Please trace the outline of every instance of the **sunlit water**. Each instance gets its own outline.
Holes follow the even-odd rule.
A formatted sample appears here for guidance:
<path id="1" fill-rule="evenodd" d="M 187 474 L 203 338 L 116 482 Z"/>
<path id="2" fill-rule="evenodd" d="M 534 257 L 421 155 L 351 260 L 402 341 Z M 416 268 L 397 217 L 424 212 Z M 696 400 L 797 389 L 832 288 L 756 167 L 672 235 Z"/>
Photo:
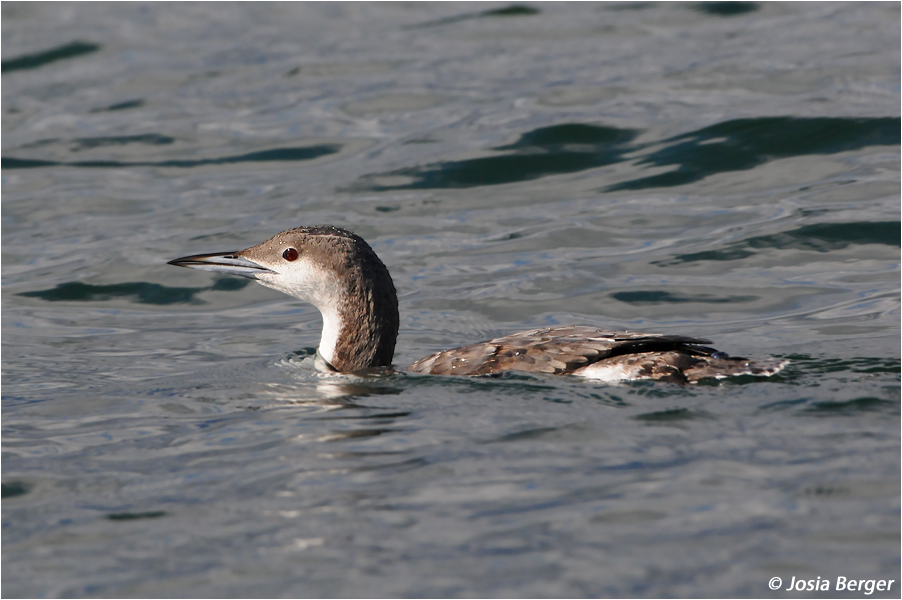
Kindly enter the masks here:
<path id="1" fill-rule="evenodd" d="M 898 597 L 900 575 L 899 208 L 899 4 L 858 4 L 65 4 L 3 3 L 3 596 L 599 596 L 834 597 L 836 577 L 897 581 L 891 590 L 870 597 Z M 321 321 L 315 308 L 252 283 L 165 265 L 182 254 L 241 249 L 290 227 L 325 223 L 348 227 L 367 239 L 389 267 L 400 295 L 402 325 L 395 363 L 403 365 L 436 350 L 538 326 L 573 323 L 708 337 L 729 354 L 792 360 L 780 376 L 683 387 L 656 383 L 606 385 L 569 378 L 326 377 L 311 369 Z M 770 591 L 772 577 L 830 580 L 830 593 Z"/>

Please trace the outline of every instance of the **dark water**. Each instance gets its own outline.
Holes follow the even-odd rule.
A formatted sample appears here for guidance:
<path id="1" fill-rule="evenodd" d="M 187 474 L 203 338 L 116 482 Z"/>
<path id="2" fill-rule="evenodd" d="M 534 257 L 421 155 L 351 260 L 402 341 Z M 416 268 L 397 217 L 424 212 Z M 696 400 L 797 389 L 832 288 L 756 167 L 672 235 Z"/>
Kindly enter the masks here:
<path id="1" fill-rule="evenodd" d="M 539 597 L 898 597 L 900 581 L 900 117 L 900 17 L 897 3 L 507 4 L 52 4 L 3 2 L 3 30 L 3 577 L 4 597 L 364 596 Z M 432 351 L 533 327 L 572 323 L 703 336 L 731 355 L 788 357 L 791 366 L 769 381 L 746 378 L 689 387 L 643 382 L 611 386 L 567 378 L 325 377 L 311 370 L 321 322 L 314 308 L 256 285 L 165 265 L 182 254 L 242 249 L 289 227 L 324 223 L 348 227 L 367 239 L 392 271 L 403 314 L 396 364 L 408 364 Z M 829 592 L 770 591 L 771 578 L 829 581 Z M 838 578 L 895 581 L 889 592 L 836 591 Z"/>

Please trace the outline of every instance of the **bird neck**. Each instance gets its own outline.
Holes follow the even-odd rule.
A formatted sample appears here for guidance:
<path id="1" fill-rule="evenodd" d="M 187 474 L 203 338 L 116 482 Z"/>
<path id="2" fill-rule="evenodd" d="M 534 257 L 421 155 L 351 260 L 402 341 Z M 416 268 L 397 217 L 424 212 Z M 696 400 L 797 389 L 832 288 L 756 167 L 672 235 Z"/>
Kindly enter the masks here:
<path id="1" fill-rule="evenodd" d="M 318 352 L 331 368 L 342 373 L 372 367 L 391 366 L 399 325 L 398 303 L 395 289 L 388 271 L 371 250 L 361 264 L 351 265 L 337 274 L 338 293 L 332 294 L 330 303 L 317 305 L 323 317 L 323 330 Z"/>

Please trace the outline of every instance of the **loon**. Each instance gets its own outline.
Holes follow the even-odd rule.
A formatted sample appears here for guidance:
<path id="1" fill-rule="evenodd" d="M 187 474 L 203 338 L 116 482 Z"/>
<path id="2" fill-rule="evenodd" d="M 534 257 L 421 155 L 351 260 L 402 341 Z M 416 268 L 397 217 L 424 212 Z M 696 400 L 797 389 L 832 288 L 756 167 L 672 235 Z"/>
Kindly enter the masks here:
<path id="1" fill-rule="evenodd" d="M 398 300 L 391 276 L 372 248 L 360 237 L 346 230 L 329 225 L 289 229 L 258 245 L 238 251 L 193 255 L 172 260 L 167 264 L 246 277 L 313 305 L 322 313 L 323 327 L 315 365 L 318 370 L 347 373 L 374 367 L 391 367 L 399 326 Z M 593 327 L 571 325 L 530 330 L 433 354 L 406 367 L 409 372 L 439 375 L 487 375 L 509 371 L 570 375 L 609 381 L 648 379 L 693 384 L 702 379 L 746 375 L 769 376 L 779 372 L 787 362 L 775 359 L 754 362 L 730 356 L 707 346 L 710 340 L 686 336 L 601 330 Z"/>

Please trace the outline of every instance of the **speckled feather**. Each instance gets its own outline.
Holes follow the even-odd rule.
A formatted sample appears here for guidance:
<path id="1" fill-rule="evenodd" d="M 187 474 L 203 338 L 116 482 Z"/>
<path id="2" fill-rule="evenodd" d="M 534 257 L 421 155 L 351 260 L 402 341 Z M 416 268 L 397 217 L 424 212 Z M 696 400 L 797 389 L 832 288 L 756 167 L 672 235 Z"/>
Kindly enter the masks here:
<path id="1" fill-rule="evenodd" d="M 408 370 L 419 373 L 466 376 L 491 374 L 506 371 L 519 371 L 559 375 L 572 374 L 591 378 L 611 380 L 628 379 L 652 379 L 689 383 L 708 377 L 720 378 L 739 374 L 771 375 L 784 366 L 779 360 L 754 364 L 740 358 L 730 358 L 705 345 L 709 340 L 676 335 L 608 331 L 584 326 L 566 326 L 531 330 L 434 354 L 409 365 Z"/>

